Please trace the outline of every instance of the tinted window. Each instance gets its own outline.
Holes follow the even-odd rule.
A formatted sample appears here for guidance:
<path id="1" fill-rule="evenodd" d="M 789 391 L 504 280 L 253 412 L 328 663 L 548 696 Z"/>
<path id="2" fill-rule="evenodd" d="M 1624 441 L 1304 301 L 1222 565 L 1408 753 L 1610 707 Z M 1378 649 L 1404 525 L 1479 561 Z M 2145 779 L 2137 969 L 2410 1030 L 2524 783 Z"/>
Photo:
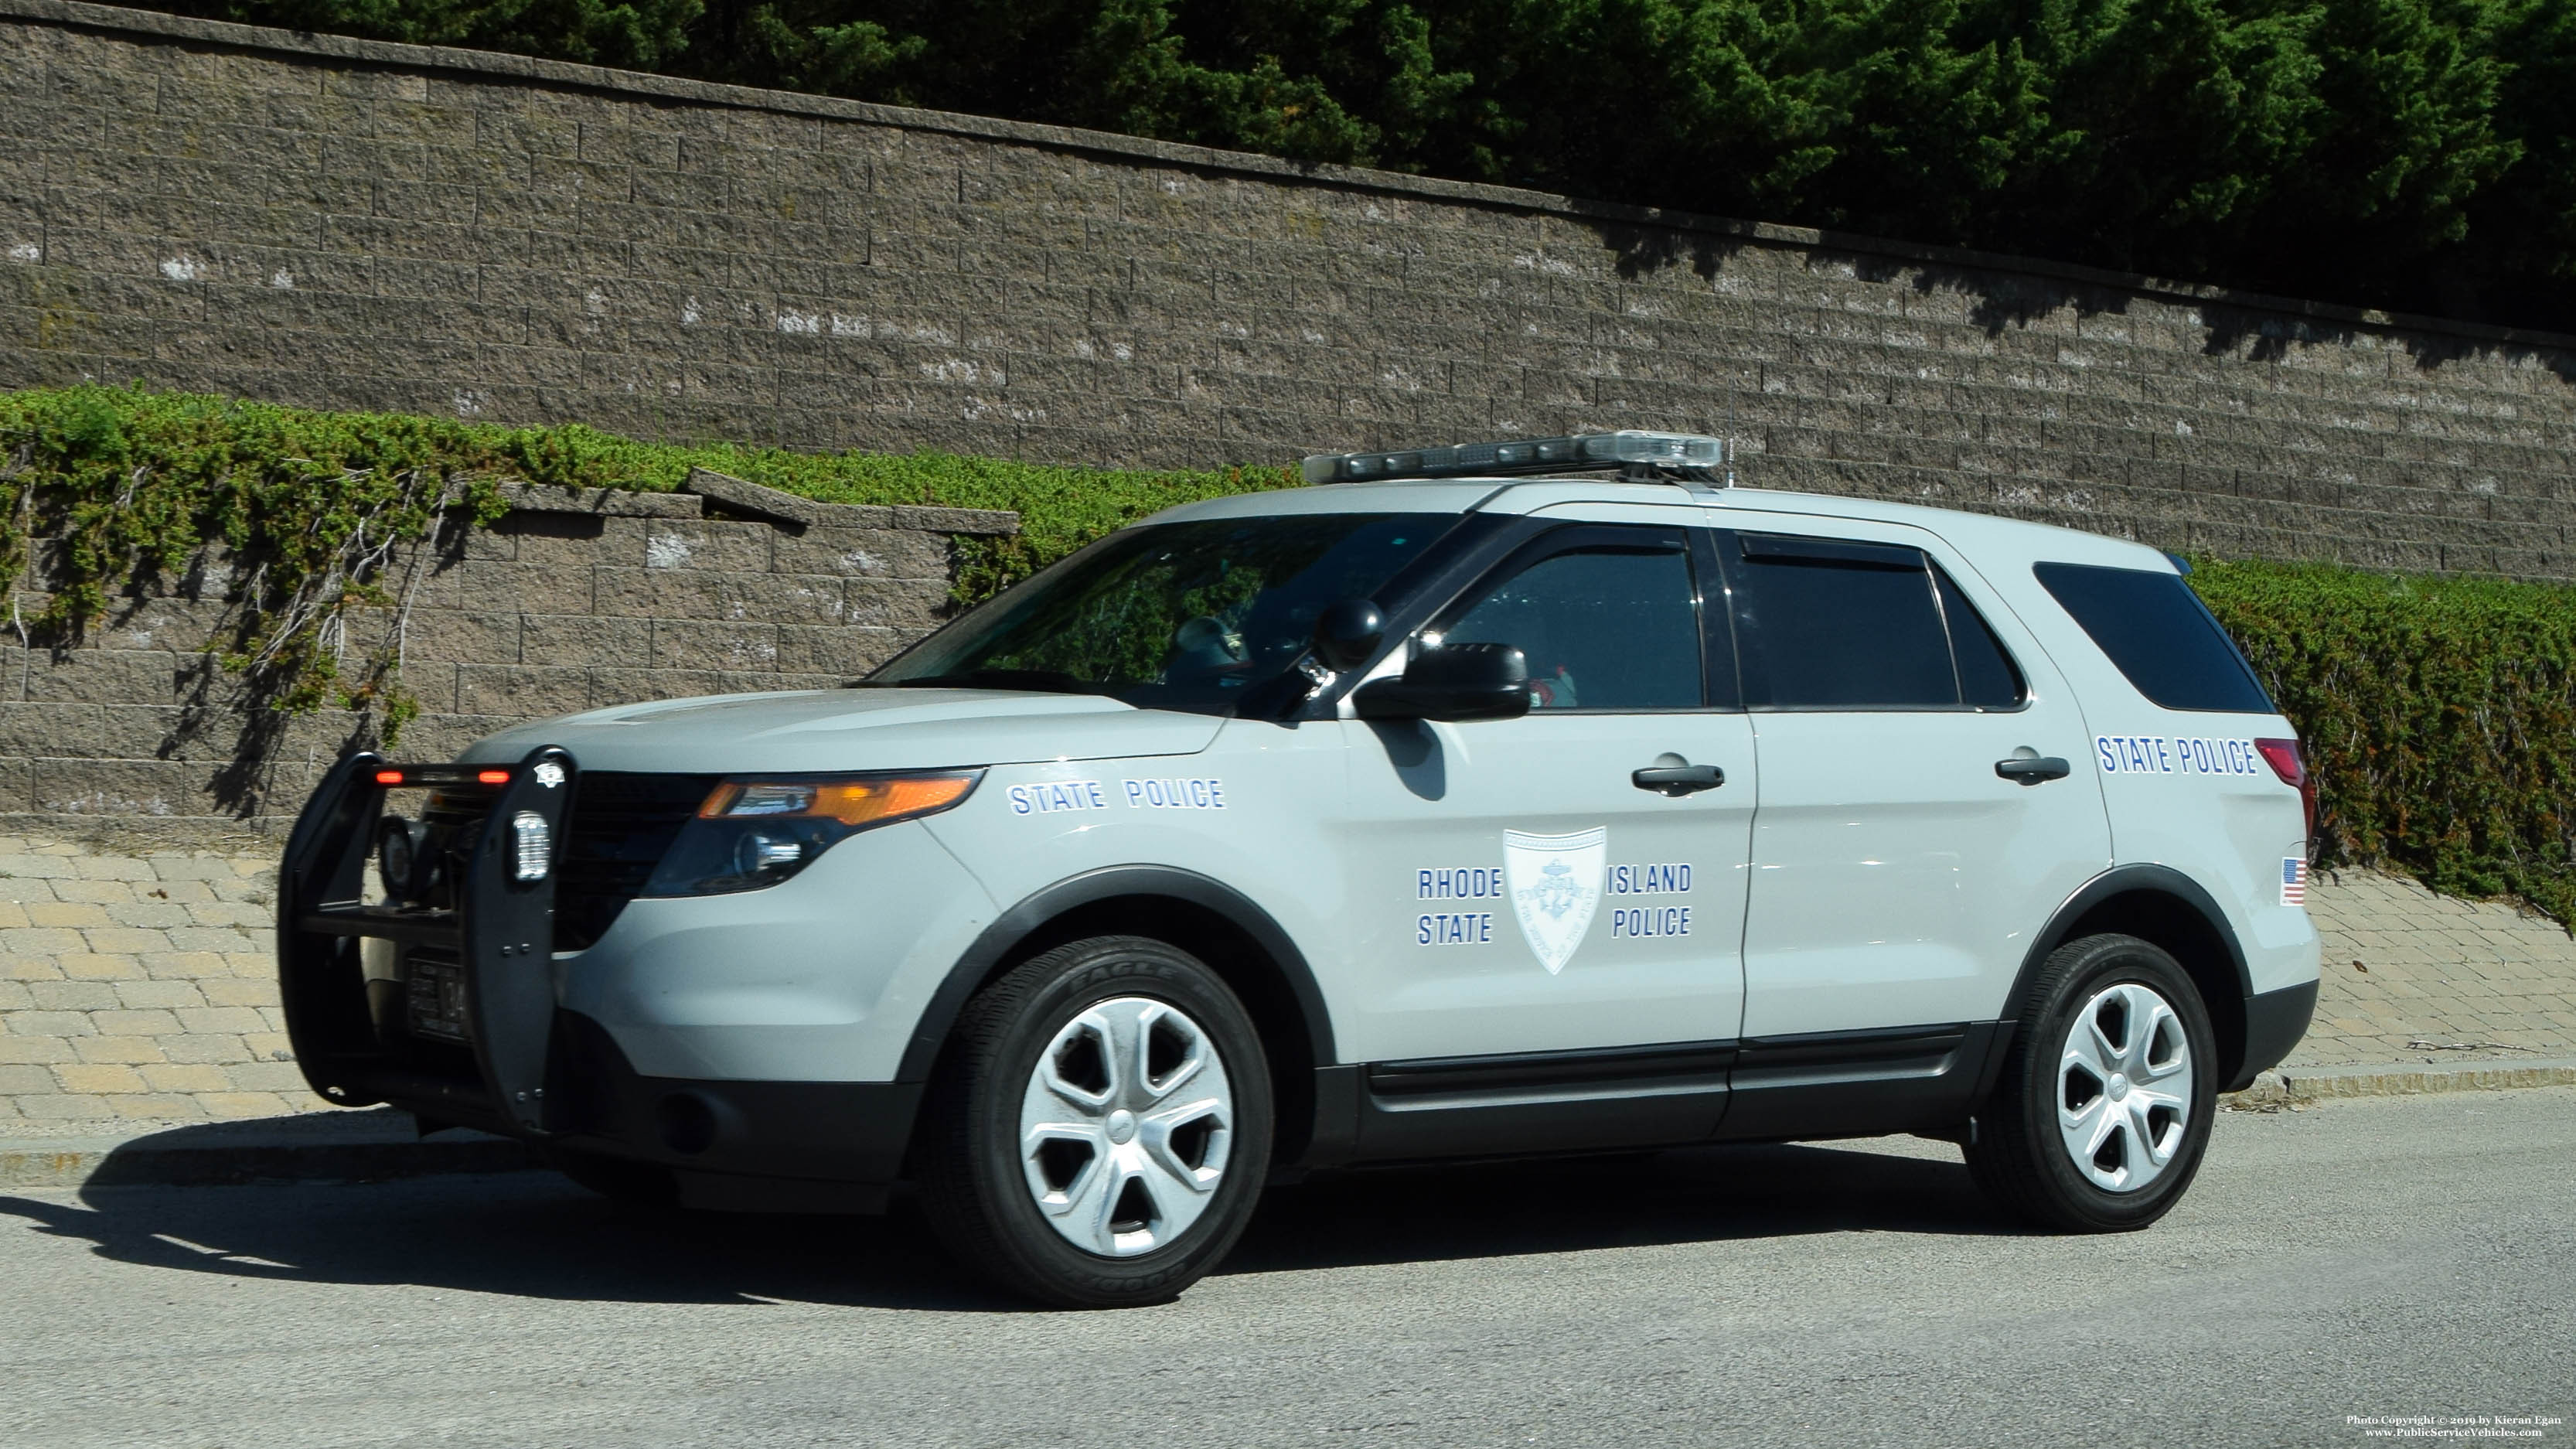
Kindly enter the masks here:
<path id="1" fill-rule="evenodd" d="M 1735 610 L 1748 699 L 1775 708 L 2014 708 L 2024 698 L 2023 679 L 1999 641 L 1956 585 L 1915 548 L 1848 540 L 1741 534 L 1730 553 Z"/>
<path id="2" fill-rule="evenodd" d="M 1886 546 L 1739 534 L 1732 582 L 1747 700 L 1780 708 L 1834 708 L 1954 706 L 1959 702 L 1958 683 L 1934 586 L 1920 551 Z"/>
<path id="3" fill-rule="evenodd" d="M 1702 659 L 1693 576 L 1680 539 L 1640 531 L 1637 543 L 1582 546 L 1558 551 L 1520 566 L 1476 595 L 1441 632 L 1447 641 L 1509 644 L 1522 650 L 1529 663 L 1534 708 L 1621 710 L 1701 707 Z"/>
<path id="4" fill-rule="evenodd" d="M 1116 532 L 971 611 L 870 676 L 872 686 L 930 686 L 1105 693 L 1144 707 L 1226 711 L 1251 687 L 1287 669 L 1307 648 L 1318 613 L 1340 598 L 1371 595 L 1458 521 L 1456 515 L 1355 514 L 1278 516 L 1173 523 Z"/>
<path id="5" fill-rule="evenodd" d="M 2009 709 L 2018 706 L 2025 696 L 2024 680 L 1990 627 L 1947 575 L 1935 565 L 1932 570 L 1940 591 L 1957 666 L 1963 703 L 1980 708 Z"/>
<path id="6" fill-rule="evenodd" d="M 2034 567 L 2037 578 L 2140 692 L 2156 704 L 2171 709 L 2268 714 L 2276 711 L 2247 663 L 2207 609 L 2179 576 L 2165 572 L 2042 562 Z"/>

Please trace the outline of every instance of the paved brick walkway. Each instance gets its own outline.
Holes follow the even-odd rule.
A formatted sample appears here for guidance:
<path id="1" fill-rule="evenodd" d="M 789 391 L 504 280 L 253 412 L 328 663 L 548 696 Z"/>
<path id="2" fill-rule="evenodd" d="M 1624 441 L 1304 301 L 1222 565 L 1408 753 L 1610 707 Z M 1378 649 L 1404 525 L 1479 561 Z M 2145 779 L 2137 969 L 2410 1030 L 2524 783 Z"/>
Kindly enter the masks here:
<path id="1" fill-rule="evenodd" d="M 0 1134 L 40 1135 L 95 1131 L 118 1121 L 189 1121 L 327 1110 L 305 1087 L 282 1030 L 271 945 L 274 855 L 201 852 L 122 854 L 59 842 L 0 837 Z M 2446 900 L 2398 877 L 2351 870 L 2317 882 L 2310 907 L 2325 936 L 2325 973 L 2318 1020 L 2291 1063 L 2312 1066 L 2576 1056 L 2576 941 L 2552 922 L 2503 905 Z"/>
<path id="2" fill-rule="evenodd" d="M 0 1124 L 253 1117 L 318 1108 L 291 1058 L 278 1003 L 272 940 L 274 863 L 270 857 L 199 853 L 113 854 L 59 842 L 0 837 Z"/>
<path id="3" fill-rule="evenodd" d="M 2576 940 L 2552 920 L 2507 905 L 2446 899 L 2403 877 L 2358 870 L 2334 873 L 2311 888 L 2311 911 L 2323 937 L 2323 971 L 2317 1020 L 2291 1062 L 2303 1066 L 2576 1056 Z"/>

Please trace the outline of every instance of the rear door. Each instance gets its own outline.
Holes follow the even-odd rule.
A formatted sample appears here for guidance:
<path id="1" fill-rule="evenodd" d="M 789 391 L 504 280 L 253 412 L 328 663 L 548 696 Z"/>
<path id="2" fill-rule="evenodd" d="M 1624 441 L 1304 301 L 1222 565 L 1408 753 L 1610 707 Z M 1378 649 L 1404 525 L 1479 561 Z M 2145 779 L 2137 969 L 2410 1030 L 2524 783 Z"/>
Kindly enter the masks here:
<path id="1" fill-rule="evenodd" d="M 2033 936 L 2058 904 L 2109 863 L 2110 841 L 2085 720 L 2049 659 L 1962 560 L 1921 530 L 1838 520 L 1803 533 L 1788 519 L 1781 528 L 1716 532 L 1762 765 L 1744 946 L 1748 1040 L 1995 1019 Z"/>

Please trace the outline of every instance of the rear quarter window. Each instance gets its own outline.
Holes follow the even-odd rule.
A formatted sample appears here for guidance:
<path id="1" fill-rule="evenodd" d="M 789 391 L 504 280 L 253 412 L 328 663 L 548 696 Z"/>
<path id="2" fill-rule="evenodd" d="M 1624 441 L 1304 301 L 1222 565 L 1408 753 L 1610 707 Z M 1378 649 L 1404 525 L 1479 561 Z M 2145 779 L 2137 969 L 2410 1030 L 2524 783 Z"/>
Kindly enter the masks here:
<path id="1" fill-rule="evenodd" d="M 2170 572 L 2042 562 L 2033 568 L 2038 580 L 2134 686 L 2154 704 L 2173 710 L 2268 714 L 2276 710 L 2240 651 L 2181 577 Z"/>

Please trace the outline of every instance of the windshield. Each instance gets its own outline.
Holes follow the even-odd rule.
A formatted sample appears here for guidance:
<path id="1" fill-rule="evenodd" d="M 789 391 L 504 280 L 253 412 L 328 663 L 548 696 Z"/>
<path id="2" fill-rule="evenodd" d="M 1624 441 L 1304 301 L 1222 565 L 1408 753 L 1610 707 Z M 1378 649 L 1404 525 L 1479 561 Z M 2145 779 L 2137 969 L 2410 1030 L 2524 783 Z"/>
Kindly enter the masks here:
<path id="1" fill-rule="evenodd" d="M 1228 711 L 1247 686 L 1280 674 L 1307 648 L 1317 615 L 1340 598 L 1371 596 L 1459 517 L 1453 514 L 1355 514 L 1282 516 L 1175 523 L 1121 531 L 1093 544 L 963 616 L 871 675 L 865 685 L 1027 689 L 1108 694 L 1140 707 Z"/>

